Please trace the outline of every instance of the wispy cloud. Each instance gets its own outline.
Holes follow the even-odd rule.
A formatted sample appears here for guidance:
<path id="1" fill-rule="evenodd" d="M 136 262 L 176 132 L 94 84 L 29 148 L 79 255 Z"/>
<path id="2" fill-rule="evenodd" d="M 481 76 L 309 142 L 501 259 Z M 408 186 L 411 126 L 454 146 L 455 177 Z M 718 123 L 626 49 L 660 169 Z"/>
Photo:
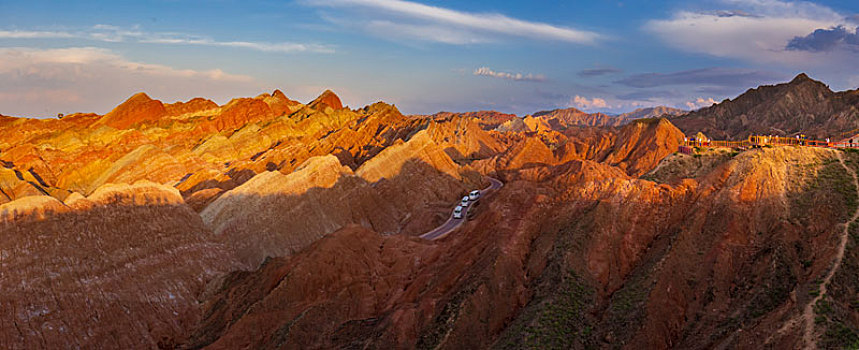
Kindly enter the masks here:
<path id="1" fill-rule="evenodd" d="M 580 77 L 593 77 L 620 73 L 623 71 L 617 68 L 611 67 L 604 67 L 600 68 L 585 69 L 580 71 L 576 74 Z"/>
<path id="2" fill-rule="evenodd" d="M 72 38 L 76 37 L 74 34 L 66 32 L 56 31 L 33 31 L 11 30 L 0 30 L 0 39 L 34 39 L 57 38 Z"/>
<path id="3" fill-rule="evenodd" d="M 473 75 L 478 76 L 483 76 L 503 79 L 516 81 L 539 82 L 545 81 L 546 79 L 544 75 L 536 74 L 538 75 L 530 74 L 499 72 L 495 71 L 488 67 L 481 67 L 473 71 Z"/>
<path id="4" fill-rule="evenodd" d="M 243 48 L 266 52 L 293 53 L 309 52 L 316 53 L 335 53 L 334 49 L 327 46 L 314 44 L 286 43 L 249 42 L 245 41 L 216 41 L 205 38 L 160 37 L 159 38 L 141 39 L 141 43 L 171 44 L 174 45 L 194 45 L 203 46 L 226 47 Z"/>
<path id="5" fill-rule="evenodd" d="M 476 33 L 470 33 L 464 32 L 458 29 L 436 24 L 415 24 L 399 23 L 386 20 L 373 20 L 361 24 L 363 30 L 373 35 L 390 39 L 397 39 L 410 40 L 416 38 L 424 38 L 430 41 L 447 44 L 457 45 L 476 44 L 492 42 L 494 40 L 487 36 Z"/>
<path id="6" fill-rule="evenodd" d="M 227 47 L 246 49 L 266 52 L 289 53 L 332 53 L 336 51 L 332 46 L 319 44 L 287 42 L 222 41 L 207 37 L 180 33 L 158 32 L 151 32 L 143 31 L 138 27 L 126 28 L 110 25 L 98 24 L 91 27 L 79 30 L 55 31 L 23 30 L 0 30 L 0 39 L 80 39 L 104 42 L 130 42 L 159 44 Z"/>
<path id="7" fill-rule="evenodd" d="M 599 33 L 539 22 L 527 21 L 493 13 L 470 13 L 408 1 L 396 0 L 300 0 L 304 4 L 310 6 L 336 8 L 361 8 L 374 10 L 384 17 L 384 25 L 389 28 L 404 28 L 406 32 L 393 31 L 384 33 L 390 35 L 408 35 L 414 38 L 429 41 L 457 44 L 469 43 L 476 40 L 455 41 L 446 36 L 441 38 L 434 36 L 441 28 L 456 29 L 463 37 L 478 38 L 482 42 L 488 36 L 501 36 L 526 38 L 584 44 L 593 44 L 603 37 Z M 370 20 L 361 25 L 371 30 L 373 25 L 379 26 L 379 22 Z M 390 20 L 396 17 L 401 21 Z M 423 22 L 418 24 L 414 23 L 415 20 Z"/>
<path id="8" fill-rule="evenodd" d="M 212 98 L 224 98 L 259 91 L 261 83 L 248 76 L 228 73 L 220 69 L 199 70 L 178 68 L 165 65 L 132 60 L 110 50 L 92 47 L 78 47 L 55 49 L 45 49 L 18 47 L 0 48 L 0 113 L 5 114 L 33 116 L 84 111 L 105 112 L 135 92 L 144 91 L 155 96 L 171 99 L 184 99 L 197 96 L 204 96 Z"/>
<path id="9" fill-rule="evenodd" d="M 0 48 L 0 74 L 15 73 L 19 75 L 50 79 L 61 77 L 66 73 L 72 74 L 68 80 L 75 80 L 79 74 L 73 69 L 65 73 L 60 68 L 64 65 L 69 67 L 94 65 L 109 69 L 118 69 L 130 74 L 154 75 L 168 77 L 201 78 L 212 80 L 235 81 L 243 82 L 253 80 L 249 76 L 228 74 L 219 69 L 202 71 L 187 69 L 176 69 L 165 65 L 142 63 L 129 60 L 107 49 L 90 47 L 51 49 L 17 48 Z"/>

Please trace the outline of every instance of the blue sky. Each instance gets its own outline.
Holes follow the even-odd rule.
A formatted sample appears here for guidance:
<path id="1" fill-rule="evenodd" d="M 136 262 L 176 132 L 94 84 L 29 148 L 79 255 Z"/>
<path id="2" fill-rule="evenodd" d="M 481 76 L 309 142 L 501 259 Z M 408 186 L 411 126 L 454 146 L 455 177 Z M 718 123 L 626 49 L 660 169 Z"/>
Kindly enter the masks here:
<path id="1" fill-rule="evenodd" d="M 47 116 L 78 111 L 104 113 L 139 90 L 168 103 L 203 96 L 224 104 L 232 97 L 253 96 L 279 88 L 292 98 L 306 102 L 330 87 L 349 105 L 356 108 L 383 99 L 410 114 L 491 109 L 523 115 L 545 109 L 574 107 L 589 111 L 622 112 L 645 106 L 662 105 L 692 109 L 736 96 L 751 87 L 786 81 L 802 71 L 840 91 L 859 87 L 859 1 L 710 0 L 700 1 L 441 1 L 360 0 L 208 1 L 172 1 L 4 1 L 0 2 L 0 115 Z"/>

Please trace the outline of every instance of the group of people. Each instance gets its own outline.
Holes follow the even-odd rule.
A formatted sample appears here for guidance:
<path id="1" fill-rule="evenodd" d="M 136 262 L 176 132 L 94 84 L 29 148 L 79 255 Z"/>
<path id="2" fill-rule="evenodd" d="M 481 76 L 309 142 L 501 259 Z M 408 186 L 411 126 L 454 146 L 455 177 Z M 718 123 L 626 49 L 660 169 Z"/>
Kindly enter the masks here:
<path id="1" fill-rule="evenodd" d="M 831 139 L 827 137 L 824 142 L 809 140 L 806 135 L 802 134 L 794 135 L 795 141 L 788 137 L 781 137 L 772 135 L 758 136 L 750 136 L 749 140 L 753 146 L 776 145 L 790 145 L 811 146 L 809 145 L 832 147 Z"/>
<path id="2" fill-rule="evenodd" d="M 712 141 L 708 138 L 698 138 L 694 137 L 690 138 L 684 137 L 684 144 L 687 145 L 691 145 L 701 147 L 705 147 L 710 146 L 710 141 Z"/>

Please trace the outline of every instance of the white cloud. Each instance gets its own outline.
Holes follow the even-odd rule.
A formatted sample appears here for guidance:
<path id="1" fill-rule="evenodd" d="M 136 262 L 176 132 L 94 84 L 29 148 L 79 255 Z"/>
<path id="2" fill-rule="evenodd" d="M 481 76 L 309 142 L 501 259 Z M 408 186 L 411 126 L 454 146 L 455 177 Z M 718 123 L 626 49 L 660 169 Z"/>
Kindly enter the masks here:
<path id="1" fill-rule="evenodd" d="M 40 31 L 0 30 L 0 39 L 33 39 L 56 38 L 73 38 L 76 36 L 68 32 L 48 31 Z"/>
<path id="2" fill-rule="evenodd" d="M 8 74 L 13 73 L 18 75 L 52 79 L 57 78 L 58 66 L 93 65 L 109 69 L 117 69 L 130 74 L 149 75 L 166 77 L 203 78 L 214 80 L 246 82 L 253 79 L 247 76 L 227 74 L 219 69 L 204 71 L 199 71 L 188 69 L 176 69 L 164 65 L 141 63 L 128 60 L 106 49 L 90 47 L 80 48 L 44 49 L 22 48 L 0 48 L 0 74 Z M 69 78 L 77 78 L 79 70 L 71 70 L 62 72 L 70 74 Z"/>
<path id="3" fill-rule="evenodd" d="M 149 32 L 142 31 L 138 26 L 127 29 L 112 25 L 98 24 L 82 30 L 54 31 L 0 30 L 0 39 L 81 39 L 105 42 L 131 42 L 160 44 L 226 47 L 240 48 L 266 52 L 289 53 L 332 53 L 336 50 L 332 47 L 327 45 L 303 43 L 285 42 L 220 41 L 204 36 L 197 36 L 179 33 Z"/>
<path id="4" fill-rule="evenodd" d="M 790 66 L 800 66 L 814 62 L 826 63 L 820 59 L 821 55 L 812 53 L 786 49 L 788 42 L 798 36 L 805 36 L 817 29 L 829 28 L 850 22 L 848 18 L 827 7 L 808 2 L 798 1 L 791 2 L 776 0 L 723 0 L 724 5 L 738 8 L 731 11 L 700 12 L 682 11 L 675 13 L 671 18 L 649 21 L 644 28 L 653 33 L 669 44 L 684 51 L 708 54 L 713 56 L 742 59 L 749 61 L 765 63 L 778 63 Z"/>
<path id="5" fill-rule="evenodd" d="M 598 33 L 539 22 L 526 21 L 499 14 L 487 13 L 470 13 L 408 1 L 396 0 L 302 0 L 305 5 L 324 7 L 340 7 L 363 8 L 381 12 L 385 19 L 384 25 L 390 28 L 401 28 L 406 32 L 398 31 L 387 32 L 388 35 L 409 35 L 414 38 L 423 40 L 456 44 L 470 43 L 472 40 L 455 41 L 446 36 L 440 38 L 433 35 L 441 28 L 449 28 L 449 30 L 457 30 L 460 34 L 470 38 L 481 38 L 486 35 L 517 37 L 585 44 L 592 44 L 603 37 Z M 398 22 L 392 21 L 390 17 L 401 17 L 402 21 Z M 371 21 L 361 25 L 366 27 L 375 23 Z M 424 22 L 416 25 L 415 20 Z M 380 24 L 375 22 L 376 27 Z"/>
<path id="6" fill-rule="evenodd" d="M 605 99 L 600 98 L 596 98 L 590 99 L 577 95 L 571 99 L 569 105 L 581 109 L 594 109 L 607 108 L 608 104 Z"/>
<path id="7" fill-rule="evenodd" d="M 698 97 L 695 101 L 689 101 L 685 103 L 685 106 L 690 110 L 696 110 L 702 108 L 711 106 L 717 103 L 713 98 L 708 98 L 706 99 Z"/>
<path id="8" fill-rule="evenodd" d="M 517 73 L 497 72 L 488 67 L 481 67 L 473 71 L 473 75 L 478 76 L 485 76 L 516 81 L 520 81 L 541 82 L 546 80 L 545 76 L 541 75 L 527 74 Z"/>
<path id="9" fill-rule="evenodd" d="M 458 29 L 434 24 L 409 24 L 392 22 L 387 20 L 373 20 L 365 23 L 363 29 L 374 35 L 391 39 L 399 39 L 426 38 L 434 42 L 457 45 L 486 43 L 495 41 L 488 37 L 477 33 L 464 32 Z"/>
<path id="10" fill-rule="evenodd" d="M 144 91 L 155 97 L 160 97 L 170 102 L 198 96 L 223 99 L 239 95 L 256 94 L 260 89 L 260 83 L 248 76 L 228 73 L 219 69 L 199 70 L 174 68 L 166 65 L 132 61 L 108 49 L 89 47 L 80 47 L 56 49 L 44 49 L 14 47 L 0 49 L 0 115 L 51 116 L 57 113 L 86 112 L 90 111 L 104 113 L 134 93 Z"/>
<path id="11" fill-rule="evenodd" d="M 243 41 L 228 41 L 224 42 L 207 39 L 200 39 L 176 37 L 158 37 L 154 38 L 143 38 L 138 42 L 145 43 L 167 44 L 182 45 L 190 45 L 224 47 L 244 48 L 249 49 L 266 52 L 293 53 L 305 52 L 322 53 L 334 53 L 334 49 L 330 47 L 316 44 L 284 43 L 251 42 Z"/>

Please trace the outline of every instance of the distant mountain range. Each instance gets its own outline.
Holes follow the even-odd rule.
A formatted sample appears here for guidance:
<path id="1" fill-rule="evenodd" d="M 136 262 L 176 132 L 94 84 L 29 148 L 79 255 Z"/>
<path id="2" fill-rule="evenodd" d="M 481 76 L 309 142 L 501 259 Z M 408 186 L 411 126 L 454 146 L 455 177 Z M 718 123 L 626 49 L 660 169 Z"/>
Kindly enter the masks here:
<path id="1" fill-rule="evenodd" d="M 631 112 L 621 114 L 616 117 L 626 120 L 627 122 L 635 119 L 648 118 L 661 117 L 666 115 L 673 116 L 681 115 L 687 113 L 687 111 L 680 109 L 670 107 L 662 106 L 655 106 L 657 107 L 640 108 L 635 110 Z"/>
<path id="2" fill-rule="evenodd" d="M 534 113 L 533 117 L 538 117 L 544 119 L 554 128 L 564 128 L 574 126 L 598 126 L 596 127 L 610 126 L 614 127 L 624 125 L 636 119 L 680 115 L 686 113 L 684 110 L 662 106 L 655 107 L 640 108 L 630 112 L 618 115 L 611 115 L 603 113 L 587 113 L 575 108 L 558 109 Z"/>

